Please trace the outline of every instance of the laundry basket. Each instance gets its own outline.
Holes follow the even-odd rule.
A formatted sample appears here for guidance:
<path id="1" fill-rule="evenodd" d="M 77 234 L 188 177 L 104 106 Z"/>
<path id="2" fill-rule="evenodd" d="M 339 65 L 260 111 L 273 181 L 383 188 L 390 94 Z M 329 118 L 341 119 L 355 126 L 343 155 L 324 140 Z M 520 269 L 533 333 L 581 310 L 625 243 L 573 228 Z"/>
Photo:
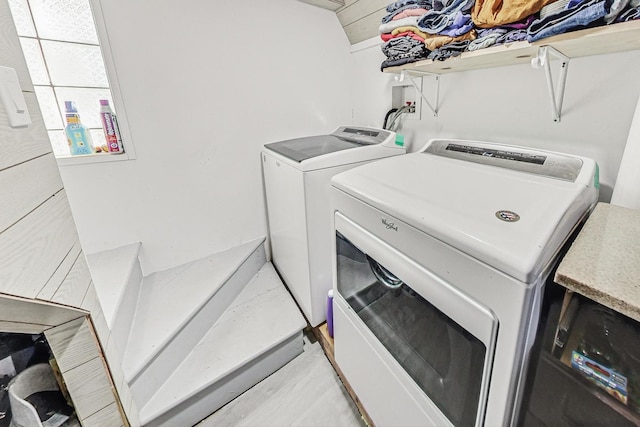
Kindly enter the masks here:
<path id="1" fill-rule="evenodd" d="M 36 393 L 45 392 L 60 392 L 60 397 L 63 400 L 57 380 L 50 365 L 45 363 L 41 363 L 28 367 L 11 380 L 8 386 L 8 392 L 12 415 L 10 427 L 57 427 L 63 425 L 68 425 L 69 416 L 64 414 L 63 411 L 53 411 L 52 415 L 43 416 L 47 419 L 43 422 L 38 414 L 37 405 L 25 400 Z M 64 402 L 61 406 L 69 408 Z"/>

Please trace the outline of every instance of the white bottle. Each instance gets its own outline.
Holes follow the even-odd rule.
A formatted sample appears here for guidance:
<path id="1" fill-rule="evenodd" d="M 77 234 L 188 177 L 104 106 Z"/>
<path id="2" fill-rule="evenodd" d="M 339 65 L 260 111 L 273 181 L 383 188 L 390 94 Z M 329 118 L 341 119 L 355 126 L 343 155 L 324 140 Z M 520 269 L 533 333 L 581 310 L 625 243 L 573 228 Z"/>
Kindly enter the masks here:
<path id="1" fill-rule="evenodd" d="M 100 100 L 100 112 L 101 120 L 104 132 L 109 154 L 120 154 L 124 152 L 122 141 L 117 123 L 116 117 L 109 104 L 109 100 Z"/>

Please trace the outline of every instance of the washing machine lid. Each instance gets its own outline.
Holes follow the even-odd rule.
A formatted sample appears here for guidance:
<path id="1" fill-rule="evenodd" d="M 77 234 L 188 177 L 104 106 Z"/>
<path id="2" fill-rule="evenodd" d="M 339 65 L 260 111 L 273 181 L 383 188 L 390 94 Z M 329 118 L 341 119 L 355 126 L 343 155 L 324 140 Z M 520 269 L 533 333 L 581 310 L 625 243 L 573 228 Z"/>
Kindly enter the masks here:
<path id="1" fill-rule="evenodd" d="M 288 140 L 267 144 L 264 147 L 283 156 L 296 162 L 301 162 L 316 157 L 344 150 L 382 143 L 386 141 L 392 134 L 392 132 L 377 129 L 349 126 L 342 126 L 331 134 L 305 137 Z"/>
<path id="2" fill-rule="evenodd" d="M 569 155 L 570 170 L 575 171 L 574 165 L 580 164 L 574 179 L 557 178 L 545 173 L 523 171 L 518 160 L 500 159 L 499 163 L 515 166 L 508 167 L 435 154 L 423 148 L 424 151 L 385 159 L 346 171 L 333 177 L 332 186 L 401 221 L 448 244 L 525 283 L 533 283 L 553 259 L 574 227 L 596 202 L 598 193 L 595 187 L 596 166 L 594 160 Z M 530 156 L 533 150 L 490 144 L 491 148 L 501 147 L 505 151 Z M 542 151 L 533 154 L 557 160 L 561 158 Z M 475 147 L 483 143 L 463 141 Z M 562 162 L 559 168 L 564 169 L 567 165 Z"/>
<path id="3" fill-rule="evenodd" d="M 293 139 L 274 143 L 266 144 L 265 148 L 273 151 L 294 161 L 299 162 L 315 157 L 364 145 L 358 143 L 342 139 L 332 135 L 320 135 L 315 136 Z"/>

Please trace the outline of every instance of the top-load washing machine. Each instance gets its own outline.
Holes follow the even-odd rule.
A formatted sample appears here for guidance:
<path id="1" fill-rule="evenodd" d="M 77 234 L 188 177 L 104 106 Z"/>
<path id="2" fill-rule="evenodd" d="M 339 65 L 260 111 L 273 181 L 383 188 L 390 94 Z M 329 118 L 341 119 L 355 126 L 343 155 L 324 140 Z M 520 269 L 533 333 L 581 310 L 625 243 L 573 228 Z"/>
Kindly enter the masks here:
<path id="1" fill-rule="evenodd" d="M 389 131 L 363 127 L 343 126 L 330 134 L 306 137 L 266 144 L 262 153 L 263 168 L 272 256 L 272 261 L 312 326 L 317 326 L 325 320 L 327 295 L 332 286 L 331 264 L 332 214 L 329 204 L 330 179 L 333 175 L 377 159 L 404 154 L 405 149 L 402 143 L 396 144 L 396 133 Z"/>
<path id="2" fill-rule="evenodd" d="M 562 249 L 596 203 L 598 194 L 597 165 L 588 158 L 491 143 L 454 140 L 432 140 L 419 152 L 383 160 L 333 176 L 331 197 L 334 210 L 334 330 L 335 360 L 376 426 L 506 426 L 515 424 L 528 354 L 535 336 L 544 284 L 557 264 Z"/>

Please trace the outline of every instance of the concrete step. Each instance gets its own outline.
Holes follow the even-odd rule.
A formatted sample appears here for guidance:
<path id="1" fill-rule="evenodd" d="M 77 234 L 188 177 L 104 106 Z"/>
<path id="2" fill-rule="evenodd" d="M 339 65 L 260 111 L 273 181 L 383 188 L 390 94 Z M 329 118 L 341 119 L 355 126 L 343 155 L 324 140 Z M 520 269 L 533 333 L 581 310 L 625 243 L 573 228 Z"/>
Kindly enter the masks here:
<path id="1" fill-rule="evenodd" d="M 125 380 L 129 385 L 138 408 L 143 407 L 162 385 L 169 373 L 175 370 L 263 265 L 266 261 L 263 238 L 261 238 L 199 260 L 161 272 L 154 273 L 143 278 L 134 319 L 130 327 L 131 331 L 122 362 Z"/>
<path id="2" fill-rule="evenodd" d="M 302 352 L 303 346 L 302 330 L 306 325 L 304 318 L 271 264 L 267 262 L 206 334 L 197 344 L 176 369 L 167 369 L 162 373 L 161 384 L 154 395 L 140 410 L 140 419 L 143 426 L 190 426 L 206 417 L 283 366 Z"/>

